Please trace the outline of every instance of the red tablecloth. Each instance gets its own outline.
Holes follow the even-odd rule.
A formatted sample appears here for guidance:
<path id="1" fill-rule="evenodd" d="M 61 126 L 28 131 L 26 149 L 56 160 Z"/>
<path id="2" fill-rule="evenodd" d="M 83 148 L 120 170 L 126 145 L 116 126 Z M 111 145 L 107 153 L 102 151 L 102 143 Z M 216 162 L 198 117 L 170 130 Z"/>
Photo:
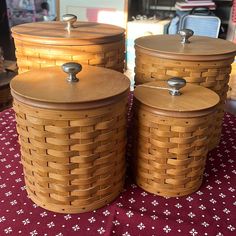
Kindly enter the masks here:
<path id="1" fill-rule="evenodd" d="M 0 179 L 0 235 L 46 235 L 50 236 L 55 235 L 60 236 L 71 235 L 116 235 L 131 236 L 142 235 L 148 236 L 155 235 L 164 235 L 221 236 L 236 235 L 236 201 L 235 194 L 236 172 L 235 166 L 236 152 L 236 117 L 229 114 L 225 115 L 222 138 L 220 145 L 214 150 L 210 152 L 204 177 L 204 181 L 199 191 L 189 196 L 176 198 L 166 198 L 147 193 L 135 185 L 129 176 L 127 179 L 125 189 L 123 193 L 112 203 L 98 210 L 89 213 L 77 214 L 58 214 L 43 209 L 32 202 L 27 196 L 25 189 L 19 149 L 15 127 L 14 112 L 10 109 L 0 113 L 0 166 L 1 170 Z"/>

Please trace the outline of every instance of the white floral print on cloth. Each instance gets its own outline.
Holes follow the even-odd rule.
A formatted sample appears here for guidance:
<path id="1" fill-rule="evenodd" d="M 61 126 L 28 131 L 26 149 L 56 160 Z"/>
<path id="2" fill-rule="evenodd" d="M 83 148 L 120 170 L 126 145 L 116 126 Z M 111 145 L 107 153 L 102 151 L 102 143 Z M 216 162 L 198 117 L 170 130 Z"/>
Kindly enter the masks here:
<path id="1" fill-rule="evenodd" d="M 10 109 L 0 113 L 0 201 L 1 205 L 0 214 L 0 235 L 28 235 L 32 236 L 37 235 L 51 236 L 96 235 L 122 235 L 126 236 L 149 235 L 170 235 L 211 236 L 215 235 L 220 236 L 236 235 L 236 217 L 235 212 L 236 202 L 235 193 L 236 171 L 235 167 L 236 149 L 236 117 L 226 113 L 224 120 L 222 137 L 220 145 L 214 150 L 209 153 L 206 170 L 204 174 L 204 180 L 200 190 L 190 196 L 175 198 L 166 198 L 147 193 L 135 185 L 131 180 L 131 178 L 127 178 L 125 189 L 123 193 L 112 203 L 102 208 L 89 213 L 77 214 L 59 214 L 42 209 L 32 202 L 27 196 L 24 184 L 24 178 L 20 161 L 20 154 L 15 125 L 14 112 Z"/>

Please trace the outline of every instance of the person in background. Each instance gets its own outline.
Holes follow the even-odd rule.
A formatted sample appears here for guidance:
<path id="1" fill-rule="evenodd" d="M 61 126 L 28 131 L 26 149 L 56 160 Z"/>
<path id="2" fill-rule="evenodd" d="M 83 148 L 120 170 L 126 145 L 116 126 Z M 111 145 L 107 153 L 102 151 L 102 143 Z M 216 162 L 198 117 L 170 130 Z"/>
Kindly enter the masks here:
<path id="1" fill-rule="evenodd" d="M 45 2 L 45 1 L 41 3 L 42 12 L 43 16 L 48 16 L 49 14 L 49 6 L 48 2 Z"/>

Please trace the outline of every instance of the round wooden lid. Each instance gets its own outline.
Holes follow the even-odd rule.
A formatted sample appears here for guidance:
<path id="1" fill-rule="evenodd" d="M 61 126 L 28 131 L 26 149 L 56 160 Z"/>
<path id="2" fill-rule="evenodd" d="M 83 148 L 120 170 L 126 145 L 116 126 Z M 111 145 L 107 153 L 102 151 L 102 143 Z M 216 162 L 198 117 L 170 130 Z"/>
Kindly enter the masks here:
<path id="1" fill-rule="evenodd" d="M 50 45 L 87 45 L 100 44 L 110 42 L 114 42 L 119 40 L 124 37 L 125 30 L 122 28 L 117 26 L 106 24 L 97 23 L 89 22 L 81 22 L 77 21 L 72 25 L 74 26 L 69 33 L 66 28 L 67 24 L 66 22 L 53 21 L 51 22 L 42 22 L 28 23 L 15 26 L 11 28 L 13 36 L 16 39 L 24 41 Z"/>
<path id="2" fill-rule="evenodd" d="M 236 45 L 233 43 L 226 40 L 213 38 L 202 36 L 193 36 L 189 38 L 190 43 L 185 44 L 181 43 L 181 39 L 180 35 L 153 35 L 141 37 L 135 40 L 136 49 L 144 50 L 148 54 L 154 55 L 163 58 L 181 60 L 198 60 L 203 61 L 214 60 L 218 60 L 234 56 L 236 55 Z"/>
<path id="3" fill-rule="evenodd" d="M 53 67 L 43 68 L 31 71 L 18 75 L 12 80 L 10 85 L 11 87 L 13 97 L 21 100 L 24 102 L 32 104 L 34 106 L 48 107 L 53 109 L 60 108 L 64 110 L 81 107 L 84 105 L 89 107 L 91 103 L 95 104 L 100 102 L 111 103 L 119 96 L 129 91 L 130 81 L 126 76 L 119 72 L 108 69 L 92 66 L 83 66 L 82 70 L 75 76 L 80 80 L 77 82 L 69 82 L 67 79 L 69 75 L 62 71 L 61 67 Z"/>
<path id="4" fill-rule="evenodd" d="M 138 100 L 143 104 L 153 108 L 165 111 L 176 112 L 192 112 L 205 110 L 213 107 L 218 104 L 220 100 L 218 95 L 213 91 L 204 87 L 187 83 L 185 87 L 181 88 L 180 90 L 182 94 L 178 96 L 174 96 L 170 95 L 168 90 L 163 90 L 155 88 L 145 87 L 149 86 L 169 88 L 167 82 L 160 82 L 151 82 L 141 85 L 137 86 L 134 92 L 134 97 Z"/>

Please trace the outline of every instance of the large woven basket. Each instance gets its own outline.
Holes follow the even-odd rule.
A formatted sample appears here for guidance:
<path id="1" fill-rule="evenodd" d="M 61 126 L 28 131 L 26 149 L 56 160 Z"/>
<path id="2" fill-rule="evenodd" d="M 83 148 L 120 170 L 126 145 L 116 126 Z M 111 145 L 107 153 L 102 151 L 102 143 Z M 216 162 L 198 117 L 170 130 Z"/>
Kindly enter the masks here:
<path id="1" fill-rule="evenodd" d="M 125 64 L 125 38 L 124 29 L 115 26 L 97 23 L 81 22 L 76 22 L 70 33 L 65 29 L 66 23 L 60 22 L 35 22 L 16 26 L 12 28 L 12 34 L 15 42 L 17 63 L 19 69 L 19 73 L 25 72 L 29 70 L 52 66 L 61 65 L 69 61 L 78 62 L 85 65 L 90 65 L 104 67 L 123 72 Z"/>
<path id="2" fill-rule="evenodd" d="M 221 101 L 218 106 L 218 111 L 214 118 L 215 126 L 211 140 L 211 149 L 217 146 L 220 140 L 222 120 L 224 113 L 224 108 L 225 100 L 227 96 L 229 77 L 231 70 L 231 63 L 233 62 L 236 51 L 236 46 L 232 43 L 224 40 L 198 36 L 194 36 L 190 39 L 190 43 L 186 45 L 181 44 L 179 36 L 171 35 L 161 35 L 157 36 L 149 36 L 140 38 L 136 40 L 136 57 L 135 80 L 135 84 L 141 84 L 152 81 L 163 81 L 175 76 L 184 78 L 188 83 L 200 85 L 215 91 L 220 97 Z"/>
<path id="3" fill-rule="evenodd" d="M 120 73 L 108 70 L 101 72 L 100 68 L 85 67 L 80 75 L 78 85 L 71 85 L 71 89 L 62 96 L 61 101 L 71 99 L 72 103 L 57 103 L 38 101 L 37 97 L 44 88 L 43 85 L 37 84 L 38 94 L 29 99 L 30 94 L 29 90 L 31 77 L 34 73 L 22 74 L 12 81 L 11 86 L 14 99 L 14 109 L 16 113 L 17 128 L 21 149 L 21 158 L 24 169 L 25 181 L 28 193 L 31 199 L 40 206 L 51 211 L 66 213 L 77 213 L 90 211 L 101 207 L 114 200 L 123 189 L 125 173 L 126 122 L 127 104 L 129 81 Z M 97 100 L 93 100 L 94 96 L 85 91 L 83 95 L 81 90 L 92 89 L 90 82 L 96 87 L 101 83 L 103 84 L 104 74 L 109 77 L 111 83 L 117 87 L 114 92 L 108 82 L 97 96 Z M 48 72 L 42 69 L 41 73 L 47 78 L 54 77 L 55 82 L 65 90 L 70 87 L 66 81 L 62 87 L 62 75 L 55 69 L 50 68 Z M 86 95 L 88 98 L 89 102 L 84 101 Z M 26 89 L 20 86 L 25 83 Z M 98 98 L 103 96 L 107 94 L 102 100 Z M 80 102 L 75 103 L 76 97 Z M 86 80 L 90 81 L 88 87 Z M 86 75 L 91 73 L 91 77 Z M 94 78 L 97 74 L 98 78 Z"/>
<path id="4" fill-rule="evenodd" d="M 200 186 L 202 182 L 206 159 L 209 146 L 210 134 L 214 128 L 212 125 L 216 109 L 215 105 L 219 102 L 219 97 L 213 92 L 200 86 L 188 85 L 183 90 L 182 98 L 176 97 L 172 97 L 165 91 L 153 91 L 154 89 L 140 86 L 134 93 L 134 126 L 133 163 L 135 178 L 138 185 L 147 191 L 159 195 L 173 197 L 190 194 L 196 191 Z M 206 98 L 201 98 L 197 103 L 196 98 L 199 96 L 198 91 Z M 146 85 L 158 86 L 163 84 L 155 82 Z M 192 104 L 187 103 L 189 99 L 195 99 Z M 203 99 L 209 99 L 205 104 Z"/>

